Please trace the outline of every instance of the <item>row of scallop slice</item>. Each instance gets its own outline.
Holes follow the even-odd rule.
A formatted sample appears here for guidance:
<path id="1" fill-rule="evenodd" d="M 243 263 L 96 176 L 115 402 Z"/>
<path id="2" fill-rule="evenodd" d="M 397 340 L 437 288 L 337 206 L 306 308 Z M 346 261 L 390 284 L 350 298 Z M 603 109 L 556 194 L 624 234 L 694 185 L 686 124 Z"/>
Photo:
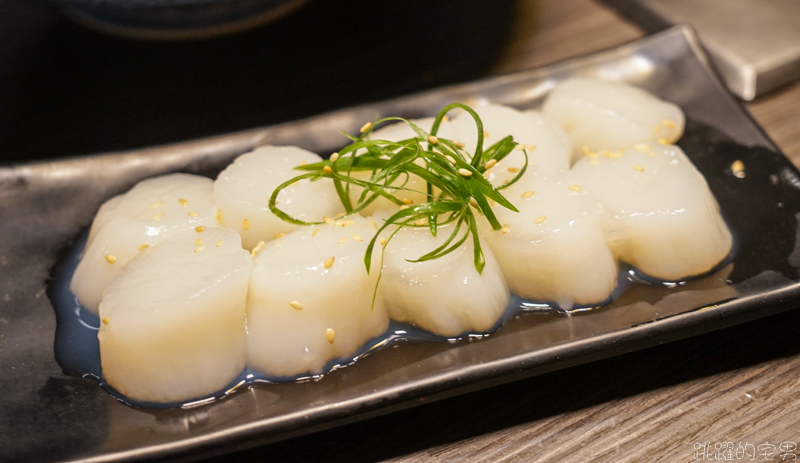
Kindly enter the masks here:
<path id="1" fill-rule="evenodd" d="M 494 328 L 509 302 L 509 290 L 523 297 L 558 303 L 562 308 L 603 303 L 616 287 L 619 259 L 658 279 L 673 280 L 708 272 L 729 253 L 732 238 L 704 179 L 674 142 L 684 130 L 681 110 L 631 86 L 575 79 L 556 86 L 538 113 L 491 105 L 476 108 L 484 124 L 485 147 L 510 134 L 526 150 L 517 150 L 486 172 L 486 178 L 499 187 L 518 174 L 527 153 L 530 167 L 519 182 L 501 191 L 521 212 L 494 206 L 503 228 L 494 232 L 484 223 L 481 238 L 487 265 L 479 276 L 473 265 L 471 240 L 441 259 L 420 263 L 407 262 L 440 245 L 450 233 L 444 226 L 435 238 L 424 228 L 402 229 L 385 249 L 383 273 L 376 299 L 372 300 L 381 253 L 375 252 L 370 275 L 363 264 L 366 247 L 379 225 L 398 206 L 379 200 L 361 216 L 336 217 L 343 209 L 330 180 L 300 181 L 280 193 L 278 206 L 299 219 L 326 223 L 304 228 L 281 221 L 268 210 L 267 201 L 276 186 L 297 175 L 296 166 L 321 160 L 316 154 L 294 147 L 263 147 L 238 158 L 215 180 L 178 173 L 143 181 L 128 192 L 105 203 L 96 216 L 83 257 L 70 286 L 80 302 L 102 319 L 99 335 L 103 373 L 110 384 L 132 399 L 156 402 L 188 401 L 222 389 L 248 365 L 275 378 L 320 373 L 329 361 L 351 357 L 367 340 L 384 334 L 390 317 L 448 337 Z M 471 153 L 478 139 L 473 119 L 464 113 L 442 124 L 437 136 L 463 142 Z M 373 139 L 402 140 L 416 135 L 404 124 L 396 124 L 373 132 Z M 426 201 L 423 195 L 404 191 L 395 194 L 408 204 Z M 424 184 L 412 176 L 406 187 L 424 191 Z M 415 121 L 427 131 L 433 119 Z"/>

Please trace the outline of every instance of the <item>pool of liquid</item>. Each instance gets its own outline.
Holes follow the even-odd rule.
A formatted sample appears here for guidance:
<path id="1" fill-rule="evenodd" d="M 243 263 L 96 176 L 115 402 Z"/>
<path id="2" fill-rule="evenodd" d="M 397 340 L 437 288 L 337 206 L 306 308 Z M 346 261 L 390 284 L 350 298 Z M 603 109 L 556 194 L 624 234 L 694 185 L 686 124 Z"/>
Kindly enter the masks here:
<path id="1" fill-rule="evenodd" d="M 608 299 L 592 305 L 571 307 L 568 311 L 551 302 L 528 300 L 512 294 L 509 304 L 499 321 L 489 331 L 481 333 L 464 333 L 458 337 L 447 338 L 428 332 L 409 324 L 391 321 L 386 332 L 370 340 L 349 357 L 332 360 L 326 364 L 321 374 L 278 377 L 269 375 L 247 368 L 224 388 L 210 395 L 179 402 L 158 403 L 137 401 L 127 397 L 116 390 L 103 379 L 98 336 L 100 322 L 99 317 L 82 307 L 70 289 L 72 276 L 79 262 L 88 237 L 86 230 L 54 268 L 48 291 L 57 319 L 55 346 L 56 359 L 66 374 L 94 379 L 117 400 L 133 406 L 155 408 L 175 408 L 201 405 L 226 397 L 244 386 L 258 382 L 296 382 L 320 379 L 327 373 L 352 364 L 369 353 L 397 342 L 453 342 L 466 337 L 479 338 L 489 336 L 510 320 L 526 312 L 559 312 L 568 314 L 590 310 L 604 305 L 615 299 L 632 285 L 680 285 L 686 282 L 669 282 L 657 280 L 621 263 L 617 287 Z M 719 265 L 726 265 L 730 258 Z"/>

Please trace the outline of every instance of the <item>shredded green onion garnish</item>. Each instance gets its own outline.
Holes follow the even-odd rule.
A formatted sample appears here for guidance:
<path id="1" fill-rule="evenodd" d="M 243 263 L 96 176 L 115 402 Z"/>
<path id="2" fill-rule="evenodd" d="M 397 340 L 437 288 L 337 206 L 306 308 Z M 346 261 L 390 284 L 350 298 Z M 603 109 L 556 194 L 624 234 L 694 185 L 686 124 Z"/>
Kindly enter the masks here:
<path id="1" fill-rule="evenodd" d="M 425 191 L 428 202 L 403 208 L 384 221 L 369 243 L 364 260 L 369 273 L 375 243 L 382 232 L 389 227 L 396 227 L 387 240 L 384 249 L 402 227 L 428 227 L 432 235 L 436 236 L 438 226 L 450 223 L 456 223 L 452 233 L 442 245 L 411 262 L 420 262 L 436 259 L 458 249 L 471 235 L 473 242 L 475 267 L 480 274 L 485 264 L 474 208 L 484 215 L 495 231 L 502 227 L 492 210 L 489 200 L 518 213 L 518 210 L 498 191 L 517 182 L 525 173 L 528 163 L 527 151 L 523 150 L 525 162 L 517 175 L 510 182 L 496 188 L 484 178 L 485 164 L 491 160 L 502 161 L 517 145 L 509 135 L 483 151 L 484 128 L 479 116 L 471 107 L 458 103 L 453 103 L 443 108 L 436 117 L 429 134 L 408 120 L 397 117 L 379 119 L 357 137 L 341 132 L 353 142 L 341 150 L 335 162 L 325 161 L 295 168 L 306 172 L 283 183 L 274 190 L 269 201 L 269 209 L 285 222 L 302 225 L 316 225 L 324 222 L 306 222 L 293 217 L 278 208 L 276 202 L 280 191 L 300 180 L 307 179 L 312 181 L 331 177 L 347 215 L 356 214 L 381 196 L 400 206 L 404 206 L 403 202 L 391 193 L 398 191 L 416 191 L 405 187 L 409 177 L 414 174 L 428 183 Z M 478 137 L 475 152 L 471 155 L 451 140 L 438 138 L 433 145 L 428 136 L 435 136 L 445 115 L 455 108 L 463 109 L 475 120 Z M 368 139 L 374 128 L 387 121 L 402 121 L 413 129 L 418 137 L 396 142 Z M 351 184 L 363 187 L 363 192 L 354 205 L 348 192 Z M 372 171 L 371 179 L 363 180 L 351 177 L 351 172 Z M 458 172 L 464 168 L 473 175 L 463 175 Z M 426 225 L 415 225 L 421 219 L 426 219 Z M 424 167 L 414 163 L 419 159 L 424 160 Z M 448 158 L 456 160 L 452 165 Z"/>

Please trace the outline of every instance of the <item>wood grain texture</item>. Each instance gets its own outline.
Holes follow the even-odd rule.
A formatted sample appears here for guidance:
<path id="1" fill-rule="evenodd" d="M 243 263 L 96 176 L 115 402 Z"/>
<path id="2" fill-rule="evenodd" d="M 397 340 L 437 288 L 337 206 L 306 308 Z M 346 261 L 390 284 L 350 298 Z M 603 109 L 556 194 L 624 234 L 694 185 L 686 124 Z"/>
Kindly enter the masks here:
<path id="1" fill-rule="evenodd" d="M 731 442 L 735 445 L 792 442 L 800 444 L 800 311 L 795 310 L 741 326 L 453 398 L 382 417 L 236 454 L 233 459 L 312 460 L 344 461 L 439 462 L 660 462 L 695 461 L 695 444 Z M 644 32 L 601 4 L 588 0 L 519 1 L 516 23 L 504 55 L 492 71 L 496 74 L 527 69 L 608 48 L 642 37 Z M 800 165 L 800 83 L 746 105 L 754 117 L 796 165 Z M 765 457 L 756 457 L 754 461 L 767 461 Z"/>
<path id="2" fill-rule="evenodd" d="M 792 160 L 795 165 L 800 165 L 800 81 L 789 86 L 778 90 L 745 105 L 756 120 L 787 156 Z"/>

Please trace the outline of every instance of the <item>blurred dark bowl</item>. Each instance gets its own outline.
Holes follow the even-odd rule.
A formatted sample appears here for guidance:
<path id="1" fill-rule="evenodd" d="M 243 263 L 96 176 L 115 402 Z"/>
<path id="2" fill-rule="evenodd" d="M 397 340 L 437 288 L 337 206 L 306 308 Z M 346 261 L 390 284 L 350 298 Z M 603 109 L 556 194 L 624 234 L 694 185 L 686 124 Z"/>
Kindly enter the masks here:
<path id="1" fill-rule="evenodd" d="M 212 37 L 240 31 L 272 21 L 305 4 L 309 0 L 55 0 L 60 6 L 65 15 L 90 28 L 109 34 L 155 40 L 176 40 Z"/>

